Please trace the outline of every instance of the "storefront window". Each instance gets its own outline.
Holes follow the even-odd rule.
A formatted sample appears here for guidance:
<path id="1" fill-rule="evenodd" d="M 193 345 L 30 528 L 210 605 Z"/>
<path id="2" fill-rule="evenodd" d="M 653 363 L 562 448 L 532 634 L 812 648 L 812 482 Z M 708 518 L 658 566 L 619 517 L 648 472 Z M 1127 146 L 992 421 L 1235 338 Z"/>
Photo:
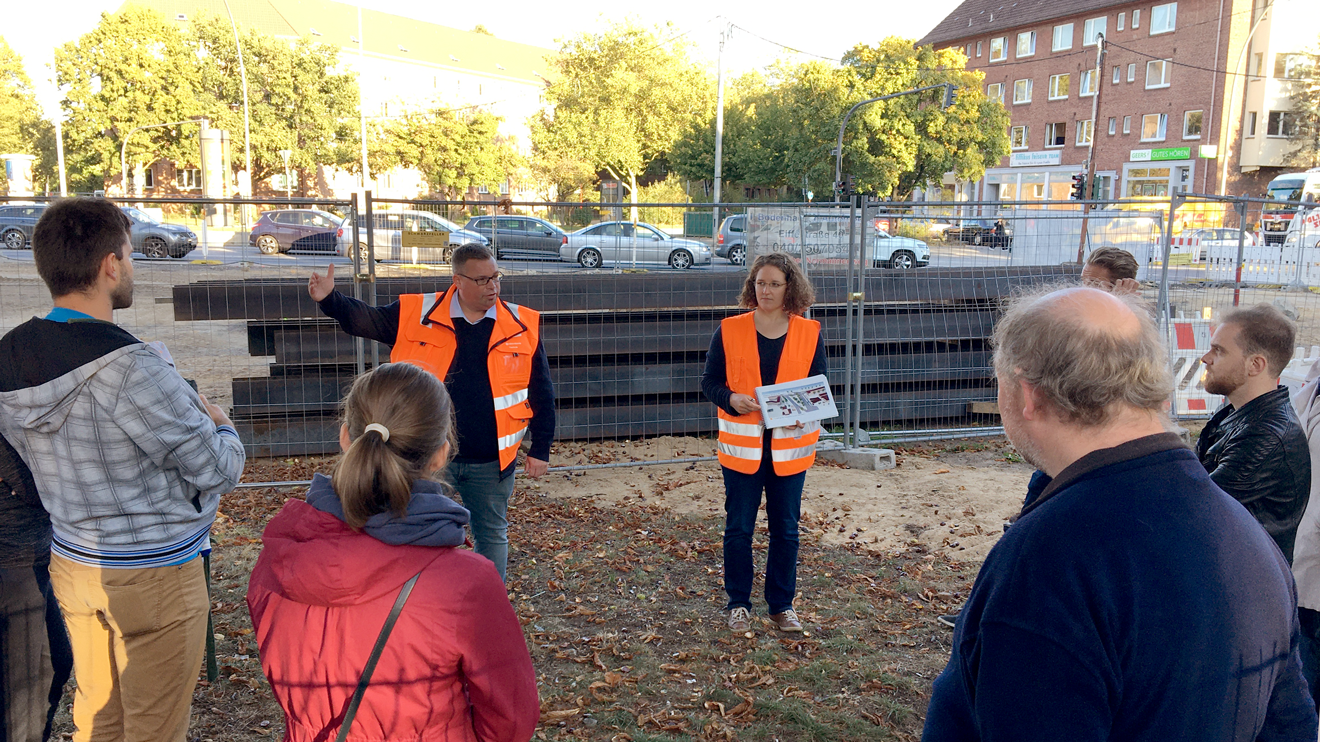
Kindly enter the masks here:
<path id="1" fill-rule="evenodd" d="M 1169 192 L 1170 167 L 1152 167 L 1150 168 L 1133 168 L 1128 170 L 1126 179 L 1127 185 L 1126 197 L 1167 197 Z"/>

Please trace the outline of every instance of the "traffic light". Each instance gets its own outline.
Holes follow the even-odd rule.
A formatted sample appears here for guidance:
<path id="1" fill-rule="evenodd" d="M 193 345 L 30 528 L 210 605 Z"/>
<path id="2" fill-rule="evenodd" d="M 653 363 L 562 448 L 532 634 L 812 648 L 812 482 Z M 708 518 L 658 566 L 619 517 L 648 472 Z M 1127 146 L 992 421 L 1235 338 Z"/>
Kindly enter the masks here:
<path id="1" fill-rule="evenodd" d="M 844 179 L 835 185 L 841 199 L 851 198 L 856 192 L 856 184 L 854 175 L 846 175 Z"/>
<path id="2" fill-rule="evenodd" d="M 1072 180 L 1073 184 L 1071 189 L 1070 200 L 1086 200 L 1086 176 L 1083 172 L 1072 175 Z"/>

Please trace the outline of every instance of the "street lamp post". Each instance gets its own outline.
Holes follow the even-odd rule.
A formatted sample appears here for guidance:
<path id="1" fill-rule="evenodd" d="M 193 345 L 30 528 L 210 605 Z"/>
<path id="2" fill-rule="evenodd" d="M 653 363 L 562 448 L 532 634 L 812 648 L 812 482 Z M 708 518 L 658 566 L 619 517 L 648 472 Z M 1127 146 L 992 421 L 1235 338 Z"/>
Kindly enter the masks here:
<path id="1" fill-rule="evenodd" d="M 286 199 L 291 200 L 291 188 L 289 166 L 290 158 L 292 151 L 288 149 L 283 149 L 278 151 L 283 160 L 286 191 Z"/>
<path id="2" fill-rule="evenodd" d="M 837 144 L 835 151 L 836 157 L 836 169 L 835 186 L 836 198 L 842 194 L 843 188 L 842 177 L 843 137 L 847 124 L 854 112 L 860 108 L 873 103 L 906 95 L 919 93 L 944 87 L 945 93 L 942 108 L 947 109 L 953 104 L 954 93 L 956 86 L 952 83 L 941 83 L 869 99 L 860 102 L 851 107 L 842 120 L 839 130 Z"/>

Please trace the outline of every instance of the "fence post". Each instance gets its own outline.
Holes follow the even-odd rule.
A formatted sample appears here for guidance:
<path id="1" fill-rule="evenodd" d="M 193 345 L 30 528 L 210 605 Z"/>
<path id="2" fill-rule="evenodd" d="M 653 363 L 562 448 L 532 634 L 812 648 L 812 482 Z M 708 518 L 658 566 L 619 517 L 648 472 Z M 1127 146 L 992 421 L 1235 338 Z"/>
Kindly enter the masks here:
<path id="1" fill-rule="evenodd" d="M 1159 316 L 1159 328 L 1162 334 L 1167 335 L 1170 317 L 1169 294 L 1169 264 L 1172 235 L 1172 228 L 1177 209 L 1181 206 L 1185 198 L 1180 192 L 1173 192 L 1170 197 L 1170 206 L 1164 230 L 1164 235 L 1161 253 L 1162 257 L 1162 262 L 1157 305 Z"/>
<path id="2" fill-rule="evenodd" d="M 377 303 L 377 297 L 375 279 L 374 233 L 373 201 L 372 192 L 368 190 L 364 192 L 365 210 L 365 222 L 367 226 L 367 263 L 365 276 L 369 284 L 368 291 L 367 303 L 374 307 Z M 379 344 L 374 342 L 371 347 L 372 353 L 372 368 L 379 367 Z"/>
<path id="3" fill-rule="evenodd" d="M 351 222 L 351 246 L 349 251 L 353 266 L 353 297 L 358 300 L 362 300 L 360 276 L 361 272 L 361 255 L 358 247 L 360 243 L 359 208 L 359 198 L 356 192 L 352 194 L 350 218 Z M 365 352 L 364 339 L 360 337 L 354 337 L 355 351 L 355 373 L 359 375 L 365 373 Z"/>
<path id="4" fill-rule="evenodd" d="M 853 360 L 853 289 L 854 257 L 856 248 L 855 231 L 857 204 L 857 196 L 849 196 L 849 218 L 848 225 L 849 257 L 845 273 L 845 345 L 846 349 L 843 394 L 843 440 L 845 448 L 853 446 L 851 418 L 851 387 Z"/>
<path id="5" fill-rule="evenodd" d="M 798 224 L 798 237 L 802 271 L 805 279 L 810 283 L 810 276 L 808 266 L 808 257 L 803 219 L 803 212 L 806 206 L 800 206 L 797 208 Z M 809 308 L 804 312 L 804 316 L 809 319 L 811 318 L 811 309 Z"/>
<path id="6" fill-rule="evenodd" d="M 851 399 L 853 410 L 852 418 L 854 426 L 853 445 L 857 446 L 863 443 L 861 435 L 862 430 L 861 413 L 862 370 L 864 359 L 863 345 L 864 329 L 867 251 L 868 197 L 863 195 L 860 199 L 861 207 L 861 217 L 858 228 L 857 299 L 857 319 L 854 338 L 850 338 L 850 343 L 856 343 L 856 360 L 853 371 L 855 378 L 849 381 L 854 383 L 855 391 Z"/>

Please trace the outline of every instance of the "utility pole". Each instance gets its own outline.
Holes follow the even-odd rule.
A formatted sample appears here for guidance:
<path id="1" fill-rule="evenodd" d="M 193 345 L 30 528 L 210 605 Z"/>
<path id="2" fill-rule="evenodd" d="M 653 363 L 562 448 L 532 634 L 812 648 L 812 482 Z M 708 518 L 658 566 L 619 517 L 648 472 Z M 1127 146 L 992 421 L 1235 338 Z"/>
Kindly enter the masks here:
<path id="1" fill-rule="evenodd" d="M 1082 220 L 1077 263 L 1083 263 L 1087 239 L 1088 215 L 1091 208 L 1091 200 L 1096 197 L 1095 180 L 1095 144 L 1097 136 L 1099 106 L 1102 84 L 1105 54 L 1106 54 L 1104 34 L 1097 34 L 1097 50 L 1096 63 L 1093 73 L 1095 84 L 1092 110 L 1090 139 L 1088 149 L 1088 158 L 1086 162 L 1084 196 L 1082 204 Z"/>
<path id="2" fill-rule="evenodd" d="M 732 32 L 732 23 L 726 23 L 725 27 L 720 30 L 719 52 L 717 56 L 717 107 L 715 129 L 714 169 L 713 178 L 714 189 L 712 201 L 714 205 L 713 209 L 712 240 L 718 240 L 720 224 L 720 207 L 722 183 L 722 149 L 724 94 L 724 83 L 722 61 L 722 55 L 726 41 Z"/>

